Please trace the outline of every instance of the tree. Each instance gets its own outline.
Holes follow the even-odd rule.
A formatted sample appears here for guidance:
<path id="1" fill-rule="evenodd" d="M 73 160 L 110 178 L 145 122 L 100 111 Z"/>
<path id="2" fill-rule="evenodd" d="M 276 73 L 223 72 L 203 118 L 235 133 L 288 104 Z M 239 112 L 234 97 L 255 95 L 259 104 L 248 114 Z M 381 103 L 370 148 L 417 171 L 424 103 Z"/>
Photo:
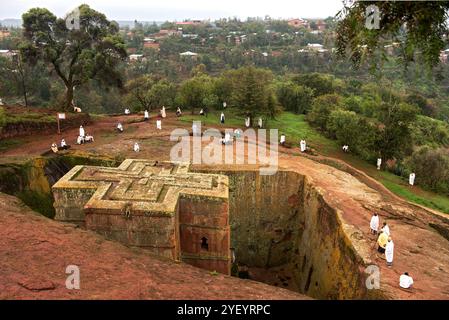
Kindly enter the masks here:
<path id="1" fill-rule="evenodd" d="M 135 111 L 149 110 L 149 111 L 162 106 L 167 106 L 174 105 L 174 101 L 176 94 L 176 89 L 174 85 L 168 81 L 154 76 L 144 75 L 128 81 L 125 86 L 126 94 L 124 97 L 124 103 L 132 106 Z"/>
<path id="2" fill-rule="evenodd" d="M 328 127 L 328 123 L 329 117 L 332 111 L 336 110 L 342 107 L 342 97 L 336 94 L 329 94 L 323 95 L 318 97 L 313 100 L 312 107 L 310 111 L 307 115 L 307 120 L 313 125 L 326 132 Z"/>
<path id="3" fill-rule="evenodd" d="M 358 115 L 354 112 L 341 109 L 333 110 L 329 117 L 327 125 L 327 131 L 342 145 L 348 145 L 352 151 L 367 160 L 375 156 L 373 153 L 374 142 L 376 137 L 376 127 L 365 117 Z"/>
<path id="4" fill-rule="evenodd" d="M 178 94 L 177 100 L 180 105 L 186 106 L 190 107 L 193 114 L 196 107 L 212 107 L 214 102 L 219 99 L 214 95 L 213 91 L 214 87 L 214 82 L 212 78 L 204 74 L 200 74 L 190 79 L 184 81 L 181 85 Z"/>
<path id="5" fill-rule="evenodd" d="M 338 15 L 340 19 L 337 26 L 337 36 L 336 41 L 337 51 L 341 57 L 348 55 L 355 65 L 359 65 L 362 61 L 363 56 L 369 57 L 373 64 L 378 64 L 379 59 L 373 59 L 379 52 L 384 53 L 385 40 L 395 41 L 401 44 L 401 53 L 404 63 L 412 61 L 416 58 L 415 54 L 418 50 L 425 65 L 432 66 L 438 64 L 440 51 L 444 49 L 446 43 L 445 38 L 447 34 L 447 13 L 449 9 L 449 1 L 357 1 L 353 2 L 346 1 L 345 7 Z M 366 10 L 370 11 L 369 5 L 377 5 L 380 13 L 379 29 L 369 29 L 364 26 L 367 20 Z"/>
<path id="6" fill-rule="evenodd" d="M 294 82 L 288 81 L 290 82 L 283 82 L 278 86 L 277 91 L 277 97 L 279 102 L 284 109 L 299 114 L 304 114 L 308 112 L 311 106 L 314 94 L 314 92 L 311 88 L 293 83 Z"/>
<path id="7" fill-rule="evenodd" d="M 164 106 L 173 106 L 175 101 L 176 93 L 176 87 L 167 80 L 163 79 L 156 82 L 151 88 L 149 92 L 150 105 L 152 109 L 153 108 Z"/>
<path id="8" fill-rule="evenodd" d="M 253 67 L 244 67 L 239 69 L 227 72 L 226 75 L 230 77 L 232 82 L 232 104 L 240 109 L 244 114 L 249 116 L 253 119 L 259 116 L 264 116 L 273 117 L 276 113 L 277 100 L 271 84 L 272 83 L 273 75 L 270 71 Z"/>
<path id="9" fill-rule="evenodd" d="M 12 79 L 15 85 L 11 87 L 7 90 L 1 90 L 10 94 L 15 93 L 22 95 L 24 102 L 25 106 L 28 107 L 28 85 L 29 81 L 30 73 L 29 67 L 23 63 L 22 55 L 19 53 L 9 58 L 1 58 L 0 63 L 0 75 L 2 79 L 3 86 L 7 86 L 6 84 L 11 82 Z"/>
<path id="10" fill-rule="evenodd" d="M 378 135 L 376 143 L 376 148 L 380 156 L 384 160 L 389 160 L 394 159 L 401 160 L 407 153 L 411 151 L 413 139 L 412 140 L 410 126 L 415 120 L 418 112 L 417 108 L 405 103 L 384 103 L 379 106 L 378 111 L 377 118 L 381 123 L 378 129 Z"/>
<path id="11" fill-rule="evenodd" d="M 446 149 L 431 149 L 428 147 L 424 147 L 412 153 L 414 154 L 405 162 L 410 171 L 416 173 L 416 182 L 435 191 L 449 193 L 449 155 Z"/>
<path id="12" fill-rule="evenodd" d="M 321 95 L 334 93 L 333 81 L 333 77 L 330 75 L 318 73 L 309 73 L 297 75 L 292 78 L 292 81 L 296 83 L 314 89 L 314 96 L 316 97 Z"/>
<path id="13" fill-rule="evenodd" d="M 417 106 L 423 114 L 430 117 L 435 115 L 435 111 L 432 106 L 425 97 L 418 93 L 411 93 L 406 97 L 405 102 Z"/>
<path id="14" fill-rule="evenodd" d="M 151 76 L 145 75 L 128 81 L 125 86 L 125 90 L 127 93 L 124 97 L 124 103 L 132 106 L 134 110 L 138 111 L 145 110 L 151 110 L 152 103 L 151 102 L 150 90 L 155 83 L 155 80 Z"/>
<path id="15" fill-rule="evenodd" d="M 92 9 L 87 5 L 78 6 L 79 14 L 79 28 L 68 29 L 65 19 L 59 19 L 47 9 L 39 8 L 34 8 L 23 14 L 23 35 L 27 42 L 23 48 L 25 55 L 29 61 L 35 61 L 41 59 L 50 65 L 52 69 L 64 83 L 66 89 L 63 109 L 69 110 L 72 104 L 74 87 L 83 85 L 91 79 L 97 79 L 107 85 L 122 86 L 121 76 L 116 67 L 120 61 L 124 60 L 127 56 L 124 43 L 118 32 L 118 25 L 106 19 L 105 15 Z"/>
<path id="16" fill-rule="evenodd" d="M 49 83 L 48 78 L 43 76 L 42 74 L 46 69 L 42 63 L 36 63 L 35 65 L 31 65 L 25 62 L 22 51 L 19 50 L 11 56 L 6 58 L 0 57 L 0 95 L 13 96 L 21 96 L 26 107 L 30 106 L 32 103 L 32 96 L 38 93 L 38 97 L 48 101 L 50 97 Z"/>

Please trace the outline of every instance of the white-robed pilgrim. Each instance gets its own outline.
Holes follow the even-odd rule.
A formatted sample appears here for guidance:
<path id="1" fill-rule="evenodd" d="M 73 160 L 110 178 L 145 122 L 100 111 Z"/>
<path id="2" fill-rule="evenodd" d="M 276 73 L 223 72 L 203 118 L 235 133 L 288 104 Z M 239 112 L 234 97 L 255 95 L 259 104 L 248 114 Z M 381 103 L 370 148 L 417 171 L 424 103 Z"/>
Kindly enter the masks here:
<path id="1" fill-rule="evenodd" d="M 148 120 L 149 118 L 149 113 L 146 109 L 144 112 L 144 119 Z"/>
<path id="2" fill-rule="evenodd" d="M 165 106 L 163 106 L 161 112 L 161 116 L 162 118 L 166 118 L 166 115 Z"/>
<path id="3" fill-rule="evenodd" d="M 138 143 L 137 142 L 135 143 L 133 148 L 135 152 L 139 152 L 140 151 L 140 147 Z"/>
<path id="4" fill-rule="evenodd" d="M 161 120 L 157 120 L 156 122 L 156 126 L 158 130 L 161 130 L 162 128 L 162 121 Z"/>
<path id="5" fill-rule="evenodd" d="M 386 262 L 391 265 L 393 262 L 394 248 L 394 244 L 391 238 L 389 238 L 389 239 L 386 246 L 385 252 Z"/>
<path id="6" fill-rule="evenodd" d="M 250 117 L 247 117 L 245 120 L 245 125 L 246 127 L 250 127 Z"/>
<path id="7" fill-rule="evenodd" d="M 79 132 L 79 136 L 83 138 L 85 137 L 85 131 L 83 127 L 84 126 L 80 126 Z"/>
<path id="8" fill-rule="evenodd" d="M 377 170 L 380 170 L 381 168 L 382 160 L 383 159 L 379 158 L 377 160 Z"/>
<path id="9" fill-rule="evenodd" d="M 301 152 L 305 152 L 306 150 L 306 142 L 305 140 L 301 140 L 300 143 L 300 148 Z"/>
<path id="10" fill-rule="evenodd" d="M 379 216 L 377 215 L 373 215 L 370 221 L 370 229 L 377 232 L 379 227 Z"/>
<path id="11" fill-rule="evenodd" d="M 283 134 L 281 134 L 280 139 L 280 144 L 284 144 L 286 140 L 286 136 Z"/>
<path id="12" fill-rule="evenodd" d="M 225 116 L 223 112 L 222 112 L 220 116 L 220 122 L 223 123 L 225 122 Z"/>
<path id="13" fill-rule="evenodd" d="M 416 175 L 414 174 L 416 173 L 411 173 L 409 176 L 409 183 L 412 187 L 414 184 Z"/>
<path id="14" fill-rule="evenodd" d="M 400 287 L 407 289 L 411 287 L 413 284 L 414 283 L 412 277 L 407 274 L 409 273 L 406 272 L 400 276 L 399 283 Z"/>
<path id="15" fill-rule="evenodd" d="M 263 122 L 262 118 L 259 118 L 258 120 L 258 124 L 259 128 L 262 128 L 263 126 Z"/>
<path id="16" fill-rule="evenodd" d="M 58 148 L 56 143 L 53 143 L 51 146 L 51 150 L 55 153 L 59 152 L 58 151 Z"/>

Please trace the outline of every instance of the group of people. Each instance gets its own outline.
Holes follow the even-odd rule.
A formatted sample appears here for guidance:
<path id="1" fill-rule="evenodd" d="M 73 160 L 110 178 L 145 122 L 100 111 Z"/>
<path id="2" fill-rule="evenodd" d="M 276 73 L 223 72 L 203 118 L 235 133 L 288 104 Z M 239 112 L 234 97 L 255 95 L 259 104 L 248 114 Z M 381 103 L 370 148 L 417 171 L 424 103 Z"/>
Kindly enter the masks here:
<path id="1" fill-rule="evenodd" d="M 91 135 L 85 132 L 85 130 L 83 126 L 81 125 L 79 129 L 79 135 L 77 139 L 77 144 L 83 144 L 89 142 L 94 142 L 94 137 Z"/>
<path id="2" fill-rule="evenodd" d="M 55 143 L 54 142 L 51 146 L 51 150 L 55 153 L 58 153 L 58 151 L 65 150 L 69 149 L 70 147 L 71 146 L 67 144 L 64 138 L 63 138 L 60 143 L 60 144 L 59 148 L 58 145 Z"/>
<path id="3" fill-rule="evenodd" d="M 392 267 L 393 263 L 394 253 L 394 243 L 392 239 L 391 234 L 390 228 L 387 222 L 383 222 L 381 230 L 379 230 L 380 221 L 378 213 L 374 213 L 370 221 L 370 233 L 377 236 L 377 251 L 381 254 L 385 256 L 386 263 L 388 267 Z M 413 280 L 411 276 L 406 272 L 400 276 L 399 284 L 401 288 L 408 289 L 413 285 Z"/>
<path id="4" fill-rule="evenodd" d="M 245 127 L 249 128 L 250 126 L 251 128 L 251 117 L 249 116 L 245 118 Z M 263 127 L 263 120 L 260 116 L 258 119 L 258 124 L 257 122 L 258 128 L 262 129 Z"/>
<path id="5" fill-rule="evenodd" d="M 79 134 L 76 141 L 76 144 L 80 145 L 89 142 L 94 142 L 94 137 L 90 134 L 86 133 L 86 132 L 83 126 L 81 125 L 79 129 Z M 51 152 L 52 150 L 55 154 L 56 153 L 62 150 L 66 150 L 70 148 L 70 144 L 69 146 L 64 138 L 61 141 L 59 147 L 54 141 L 51 146 Z"/>

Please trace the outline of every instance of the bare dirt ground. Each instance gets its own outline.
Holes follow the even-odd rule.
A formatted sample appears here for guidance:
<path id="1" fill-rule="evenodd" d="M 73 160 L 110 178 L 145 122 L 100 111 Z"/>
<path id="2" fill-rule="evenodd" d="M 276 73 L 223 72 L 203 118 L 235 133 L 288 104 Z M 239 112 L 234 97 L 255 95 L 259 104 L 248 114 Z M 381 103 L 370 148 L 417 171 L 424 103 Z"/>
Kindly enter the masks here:
<path id="1" fill-rule="evenodd" d="M 345 164 L 345 171 L 321 163 L 324 157 L 299 154 L 298 147 L 290 149 L 279 148 L 279 167 L 296 171 L 306 176 L 309 182 L 319 190 L 330 205 L 338 210 L 340 217 L 344 224 L 346 233 L 351 239 L 354 247 L 367 265 L 374 264 L 379 266 L 381 273 L 381 289 L 392 299 L 449 299 L 449 242 L 429 226 L 429 222 L 449 227 L 449 222 L 446 215 L 411 204 L 394 195 L 377 182 L 356 169 Z M 168 118 L 163 120 L 163 130 L 157 130 L 154 116 L 149 122 L 127 123 L 141 120 L 142 116 L 125 116 L 104 118 L 85 129 L 95 137 L 95 143 L 78 146 L 73 145 L 79 130 L 75 129 L 64 132 L 61 136 L 56 134 L 26 140 L 22 146 L 11 149 L 1 155 L 2 162 L 8 162 L 39 155 L 48 150 L 52 142 L 59 142 L 63 136 L 72 145 L 72 150 L 104 155 L 161 160 L 169 160 L 170 149 L 176 142 L 170 141 L 170 133 L 174 128 L 183 127 L 191 130 L 191 124 L 182 121 L 170 113 Z M 374 212 L 380 213 L 381 221 L 388 221 L 395 246 L 394 267 L 388 268 L 384 259 L 376 254 L 376 240 L 369 232 L 369 219 Z M 414 278 L 415 284 L 413 290 L 403 290 L 398 287 L 399 277 L 403 272 L 408 272 Z M 125 133 L 119 134 L 114 131 L 117 121 L 125 122 Z M 15 251 L 10 247 L 0 255 L 2 263 Z M 131 150 L 135 140 L 141 144 L 141 152 L 137 154 Z M 33 255 L 38 262 L 43 257 L 37 249 Z M 217 128 L 226 128 L 219 124 L 217 118 Z M 33 237 L 26 237 L 30 242 Z"/>

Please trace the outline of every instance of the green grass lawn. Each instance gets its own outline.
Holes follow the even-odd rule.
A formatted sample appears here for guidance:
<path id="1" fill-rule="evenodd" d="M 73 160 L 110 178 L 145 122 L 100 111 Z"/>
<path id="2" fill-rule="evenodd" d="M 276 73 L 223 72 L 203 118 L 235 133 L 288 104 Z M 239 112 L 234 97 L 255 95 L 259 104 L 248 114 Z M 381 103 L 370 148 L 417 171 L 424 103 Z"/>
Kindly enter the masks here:
<path id="1" fill-rule="evenodd" d="M 371 164 L 350 153 L 344 153 L 336 141 L 326 138 L 319 132 L 310 126 L 306 121 L 304 115 L 298 115 L 288 112 L 284 112 L 274 119 L 268 121 L 268 128 L 275 128 L 279 129 L 279 135 L 284 132 L 287 141 L 293 145 L 299 146 L 299 140 L 304 139 L 307 141 L 308 145 L 317 150 L 318 153 L 325 156 L 341 159 L 352 166 L 364 172 L 381 183 L 388 189 L 395 194 L 411 202 L 435 209 L 445 213 L 449 213 L 449 197 L 422 189 L 417 186 L 410 187 L 406 180 L 389 172 L 377 170 L 375 164 Z M 198 115 L 192 115 L 185 113 L 179 121 L 190 122 L 197 120 L 209 126 L 215 125 L 218 129 L 221 125 L 219 119 L 221 111 L 212 111 L 207 117 Z M 226 118 L 225 125 L 244 128 L 244 117 L 240 115 L 235 110 L 229 109 L 224 111 Z"/>

